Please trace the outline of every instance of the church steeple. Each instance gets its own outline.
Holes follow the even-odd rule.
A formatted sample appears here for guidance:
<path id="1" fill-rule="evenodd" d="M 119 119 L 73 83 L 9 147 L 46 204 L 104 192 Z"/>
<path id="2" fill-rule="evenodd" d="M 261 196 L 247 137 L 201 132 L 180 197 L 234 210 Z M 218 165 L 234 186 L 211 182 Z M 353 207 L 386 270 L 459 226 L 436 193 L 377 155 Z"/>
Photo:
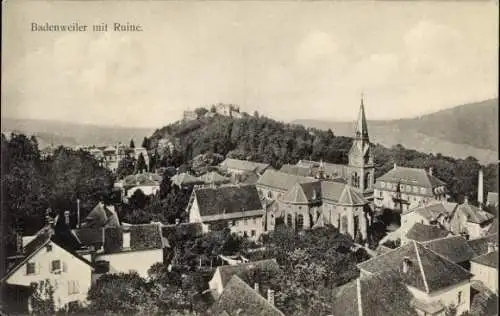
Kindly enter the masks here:
<path id="1" fill-rule="evenodd" d="M 363 140 L 369 142 L 369 140 L 367 124 L 365 113 L 364 104 L 364 97 L 362 93 L 361 96 L 361 101 L 359 113 L 357 123 L 356 122 L 355 136 L 356 140 Z"/>

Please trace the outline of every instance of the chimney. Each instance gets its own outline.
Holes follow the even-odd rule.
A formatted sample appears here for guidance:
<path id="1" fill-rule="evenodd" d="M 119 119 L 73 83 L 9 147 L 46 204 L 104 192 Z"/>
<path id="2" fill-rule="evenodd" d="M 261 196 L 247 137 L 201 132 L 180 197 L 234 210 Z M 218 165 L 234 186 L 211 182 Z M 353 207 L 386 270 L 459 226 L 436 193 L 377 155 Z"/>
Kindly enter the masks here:
<path id="1" fill-rule="evenodd" d="M 397 164 L 395 162 L 393 168 L 394 169 L 396 169 L 397 168 Z"/>
<path id="2" fill-rule="evenodd" d="M 467 194 L 464 198 L 464 200 L 463 204 L 468 204 L 468 198 Z"/>
<path id="3" fill-rule="evenodd" d="M 431 175 L 432 177 L 433 173 L 433 169 L 431 166 L 429 169 L 429 175 Z"/>
<path id="4" fill-rule="evenodd" d="M 64 213 L 65 221 L 65 223 L 68 227 L 70 224 L 70 213 L 67 209 Z"/>
<path id="5" fill-rule="evenodd" d="M 410 261 L 409 257 L 405 257 L 403 260 L 403 271 L 401 271 L 405 274 L 408 273 L 409 269 L 411 265 L 411 259 Z"/>
<path id="6" fill-rule="evenodd" d="M 274 305 L 274 290 L 270 289 L 268 289 L 267 294 L 267 298 L 268 302 L 272 305 Z"/>
<path id="7" fill-rule="evenodd" d="M 484 202 L 483 182 L 483 172 L 482 168 L 479 169 L 478 182 L 478 195 L 477 199 L 479 203 L 479 206 L 482 210 Z"/>
<path id="8" fill-rule="evenodd" d="M 77 199 L 77 228 L 80 228 L 80 199 Z"/>
<path id="9" fill-rule="evenodd" d="M 180 224 L 180 219 L 178 218 L 175 219 L 175 224 L 178 225 Z"/>
<path id="10" fill-rule="evenodd" d="M 255 282 L 254 285 L 254 290 L 258 293 L 260 294 L 259 283 Z"/>
<path id="11" fill-rule="evenodd" d="M 16 234 L 16 250 L 18 254 L 21 254 L 23 251 L 23 241 L 21 231 L 17 231 Z"/>

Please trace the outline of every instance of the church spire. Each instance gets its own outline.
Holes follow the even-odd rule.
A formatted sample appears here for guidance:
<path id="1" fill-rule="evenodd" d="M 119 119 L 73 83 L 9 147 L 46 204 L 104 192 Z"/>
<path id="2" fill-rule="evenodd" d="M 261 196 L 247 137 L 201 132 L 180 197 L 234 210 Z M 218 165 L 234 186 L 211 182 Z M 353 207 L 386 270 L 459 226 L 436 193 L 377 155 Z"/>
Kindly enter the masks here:
<path id="1" fill-rule="evenodd" d="M 358 119 L 356 125 L 355 134 L 355 138 L 358 140 L 364 140 L 369 141 L 368 131 L 365 113 L 364 106 L 364 97 L 362 93 L 361 95 L 361 102 Z"/>

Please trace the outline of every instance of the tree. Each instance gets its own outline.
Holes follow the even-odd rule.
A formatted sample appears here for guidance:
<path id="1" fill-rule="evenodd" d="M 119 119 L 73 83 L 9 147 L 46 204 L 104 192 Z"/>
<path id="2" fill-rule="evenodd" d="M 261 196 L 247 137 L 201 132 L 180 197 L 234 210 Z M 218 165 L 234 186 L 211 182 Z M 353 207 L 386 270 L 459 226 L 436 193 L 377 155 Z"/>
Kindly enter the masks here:
<path id="1" fill-rule="evenodd" d="M 130 205 L 135 209 L 144 209 L 148 201 L 148 198 L 141 189 L 136 189 L 132 195 L 129 200 Z"/>
<path id="2" fill-rule="evenodd" d="M 31 286 L 33 287 L 34 291 L 31 298 L 31 304 L 33 311 L 33 315 L 52 315 L 55 313 L 54 292 L 54 286 L 51 284 L 49 279 L 47 279 L 38 283 L 32 283 Z"/>
<path id="3" fill-rule="evenodd" d="M 129 147 L 131 148 L 135 148 L 135 145 L 133 139 L 131 139 L 130 142 Z"/>
<path id="4" fill-rule="evenodd" d="M 135 169 L 136 162 L 134 158 L 129 156 L 127 156 L 120 160 L 116 172 L 118 179 L 122 179 L 129 175 L 131 175 L 134 173 Z"/>
<path id="5" fill-rule="evenodd" d="M 89 310 L 94 313 L 130 315 L 135 314 L 149 314 L 154 313 L 159 309 L 156 305 L 156 300 L 160 297 L 160 292 L 157 286 L 153 283 L 149 283 L 135 272 L 128 274 L 121 273 L 119 274 L 106 274 L 99 278 L 96 283 L 89 289 L 88 298 L 90 301 Z"/>
<path id="6" fill-rule="evenodd" d="M 141 173 L 147 171 L 147 165 L 144 157 L 142 153 L 140 153 L 137 160 L 137 168 L 136 168 L 138 173 Z"/>
<path id="7" fill-rule="evenodd" d="M 146 137 L 144 137 L 143 141 L 141 146 L 146 149 L 149 149 L 150 145 L 150 142 L 148 138 Z"/>

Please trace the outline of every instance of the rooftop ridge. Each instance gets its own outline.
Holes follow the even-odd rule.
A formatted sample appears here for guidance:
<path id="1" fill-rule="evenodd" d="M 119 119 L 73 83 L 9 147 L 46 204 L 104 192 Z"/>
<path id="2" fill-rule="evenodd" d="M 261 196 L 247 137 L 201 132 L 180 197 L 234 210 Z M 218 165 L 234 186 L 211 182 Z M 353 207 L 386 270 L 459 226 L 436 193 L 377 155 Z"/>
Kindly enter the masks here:
<path id="1" fill-rule="evenodd" d="M 417 244 L 414 240 L 413 242 L 417 258 L 418 264 L 419 262 L 419 268 L 420 268 L 423 280 L 426 291 L 428 293 L 430 292 L 429 289 L 425 274 L 421 260 L 418 248 L 417 249 Z"/>

